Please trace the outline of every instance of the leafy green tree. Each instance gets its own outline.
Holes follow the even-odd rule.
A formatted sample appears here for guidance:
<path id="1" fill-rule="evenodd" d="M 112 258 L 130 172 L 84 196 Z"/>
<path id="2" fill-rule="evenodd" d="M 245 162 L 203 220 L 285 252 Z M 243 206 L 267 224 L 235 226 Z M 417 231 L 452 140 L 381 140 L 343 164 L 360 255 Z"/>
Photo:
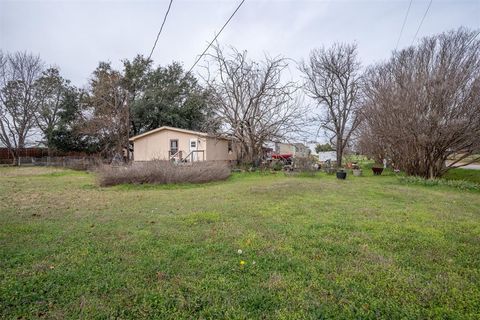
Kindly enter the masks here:
<path id="1" fill-rule="evenodd" d="M 41 77 L 35 82 L 35 93 L 39 102 L 39 104 L 35 118 L 37 127 L 40 129 L 44 136 L 44 142 L 50 153 L 53 147 L 52 143 L 54 131 L 57 130 L 62 120 L 62 114 L 69 111 L 65 110 L 70 107 L 72 95 L 74 95 L 75 88 L 71 86 L 69 81 L 63 78 L 57 68 L 50 68 L 43 72 Z"/>
<path id="2" fill-rule="evenodd" d="M 209 108 L 210 93 L 201 86 L 193 75 L 185 73 L 182 66 L 177 62 L 165 67 L 152 68 L 152 61 L 146 59 L 139 54 L 132 61 L 127 60 L 123 61 L 124 67 L 122 71 L 113 69 L 110 63 L 101 62 L 92 75 L 91 80 L 82 100 L 79 113 L 81 119 L 73 131 L 67 126 L 57 131 L 57 144 L 63 139 L 64 147 L 68 146 L 78 148 L 86 147 L 90 150 L 93 141 L 103 154 L 111 156 L 127 147 L 129 137 L 163 126 L 173 126 L 186 129 L 206 131 L 214 131 L 219 125 L 212 125 L 213 114 Z M 75 137 L 86 143 L 79 146 L 72 146 Z"/>
<path id="3" fill-rule="evenodd" d="M 57 125 L 52 132 L 50 144 L 53 149 L 64 151 L 74 151 L 90 153 L 94 153 L 99 151 L 99 146 L 95 139 L 89 135 L 83 134 L 81 128 L 83 124 L 82 112 L 85 105 L 83 102 L 85 93 L 73 87 L 72 87 L 64 93 L 64 97 L 62 101 L 62 106 L 59 113 L 59 120 Z"/>
<path id="4" fill-rule="evenodd" d="M 214 131 L 218 126 L 214 124 L 212 114 L 209 108 L 209 102 L 210 96 L 209 92 L 199 85 L 198 81 L 193 75 L 185 73 L 181 64 L 174 63 L 166 67 L 159 67 L 153 70 L 147 69 L 143 75 L 143 79 L 136 80 L 140 86 L 141 94 L 136 91 L 134 100 L 131 106 L 131 113 L 133 125 L 133 134 L 137 134 L 163 126 L 172 126 L 191 130 L 210 131 Z"/>
<path id="5" fill-rule="evenodd" d="M 139 100 L 143 96 L 147 81 L 147 76 L 151 71 L 152 60 L 148 60 L 141 55 L 137 55 L 132 61 L 127 60 L 123 60 L 124 68 L 123 87 L 127 90 L 127 100 L 129 107 L 128 119 L 130 126 L 130 132 L 132 135 L 136 135 L 140 132 L 137 127 L 137 123 L 134 118 L 130 116 L 135 105 L 135 101 Z"/>
<path id="6" fill-rule="evenodd" d="M 315 148 L 315 149 L 317 153 L 322 152 L 334 151 L 335 149 L 328 143 L 324 144 L 317 144 Z"/>

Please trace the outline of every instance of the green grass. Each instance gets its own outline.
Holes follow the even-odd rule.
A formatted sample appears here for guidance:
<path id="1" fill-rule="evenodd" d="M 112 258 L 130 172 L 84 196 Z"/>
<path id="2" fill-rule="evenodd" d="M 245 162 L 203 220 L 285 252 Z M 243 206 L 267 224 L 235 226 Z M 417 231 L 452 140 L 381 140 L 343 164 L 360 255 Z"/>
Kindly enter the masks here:
<path id="1" fill-rule="evenodd" d="M 399 180 L 403 183 L 415 184 L 419 185 L 428 186 L 445 186 L 462 190 L 476 191 L 480 191 L 480 184 L 465 180 L 458 180 L 436 179 L 426 179 L 421 177 L 411 176 L 399 176 Z"/>
<path id="2" fill-rule="evenodd" d="M 259 319 L 422 319 L 431 318 L 454 319 L 479 319 L 480 312 L 480 193 L 443 186 L 425 186 L 401 183 L 395 175 L 355 177 L 349 176 L 345 182 L 323 174 L 312 177 L 286 177 L 282 174 L 235 174 L 227 181 L 201 185 L 96 187 L 94 176 L 88 173 L 40 168 L 0 168 L 0 318 L 95 319 L 117 318 L 124 319 Z"/>
<path id="3" fill-rule="evenodd" d="M 459 168 L 455 168 L 457 169 L 452 169 L 447 172 L 443 177 L 444 179 L 449 180 L 461 180 L 473 182 L 479 184 L 480 184 L 480 170 L 465 169 Z"/>

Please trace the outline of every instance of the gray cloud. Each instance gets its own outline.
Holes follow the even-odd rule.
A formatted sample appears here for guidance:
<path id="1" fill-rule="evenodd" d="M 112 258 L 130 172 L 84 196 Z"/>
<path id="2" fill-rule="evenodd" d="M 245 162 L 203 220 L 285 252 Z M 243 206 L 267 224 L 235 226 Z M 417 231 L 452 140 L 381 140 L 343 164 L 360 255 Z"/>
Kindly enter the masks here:
<path id="1" fill-rule="evenodd" d="M 11 1 L 0 0 L 0 49 L 7 51 L 26 50 L 40 55 L 47 63 L 59 66 L 63 74 L 77 85 L 84 85 L 99 61 L 110 61 L 116 66 L 120 66 L 121 59 L 131 58 L 140 53 L 148 55 L 168 4 L 168 0 L 160 1 Z M 386 59 L 395 46 L 409 1 L 303 1 L 247 0 L 219 39 L 221 43 L 248 50 L 252 57 L 259 57 L 266 53 L 285 56 L 298 60 L 306 57 L 312 48 L 331 44 L 336 41 L 358 42 L 361 60 L 366 64 Z M 188 68 L 238 4 L 238 1 L 190 1 L 174 0 L 170 14 L 153 56 L 156 64 L 167 64 L 173 61 L 181 61 Z M 463 26 L 480 28 L 480 1 L 434 1 L 418 36 L 424 36 Z M 414 1 L 399 47 L 409 46 L 429 1 Z"/>

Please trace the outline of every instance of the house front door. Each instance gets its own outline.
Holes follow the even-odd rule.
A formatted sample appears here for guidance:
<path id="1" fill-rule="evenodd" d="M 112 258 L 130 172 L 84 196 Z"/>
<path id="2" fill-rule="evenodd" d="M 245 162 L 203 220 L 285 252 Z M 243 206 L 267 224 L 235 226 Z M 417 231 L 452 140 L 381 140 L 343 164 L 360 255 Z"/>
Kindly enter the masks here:
<path id="1" fill-rule="evenodd" d="M 173 157 L 177 157 L 178 156 L 177 154 L 179 150 L 178 145 L 178 139 L 171 139 L 170 142 L 169 158 Z"/>
<path id="2" fill-rule="evenodd" d="M 193 161 L 198 161 L 198 152 L 196 152 L 198 149 L 198 140 L 196 139 L 190 139 L 189 143 L 190 147 L 189 151 L 190 151 L 191 156 L 190 159 L 193 163 Z"/>

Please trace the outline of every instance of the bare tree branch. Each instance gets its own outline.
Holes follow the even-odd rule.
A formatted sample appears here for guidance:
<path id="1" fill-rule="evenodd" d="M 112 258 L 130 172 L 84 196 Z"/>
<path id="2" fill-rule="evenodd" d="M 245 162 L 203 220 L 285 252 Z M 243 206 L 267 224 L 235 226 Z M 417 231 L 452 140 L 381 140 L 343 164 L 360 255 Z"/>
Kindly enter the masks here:
<path id="1" fill-rule="evenodd" d="M 38 56 L 34 56 L 23 52 L 19 52 L 12 54 L 4 54 L 0 52 L 0 140 L 9 150 L 16 162 L 18 150 L 25 147 L 31 134 L 35 124 L 35 117 L 39 104 L 38 98 L 35 93 L 35 85 L 43 70 L 43 63 Z"/>
<path id="2" fill-rule="evenodd" d="M 330 134 L 329 138 L 335 147 L 337 156 L 337 166 L 341 167 L 343 154 L 360 122 L 358 110 L 360 103 L 360 88 L 362 79 L 360 71 L 361 67 L 357 57 L 357 49 L 356 45 L 344 44 L 336 44 L 328 49 L 323 48 L 312 50 L 309 60 L 301 63 L 300 68 L 304 76 L 305 84 L 304 89 L 310 97 L 315 100 L 322 111 L 322 115 L 318 119 L 320 127 Z"/>
<path id="3" fill-rule="evenodd" d="M 440 176 L 450 168 L 464 165 L 463 159 L 480 152 L 480 41 L 473 41 L 474 32 L 462 29 L 422 39 L 420 45 L 396 52 L 389 61 L 371 68 L 368 74 L 365 90 L 366 95 L 364 116 L 365 120 L 361 137 L 363 148 L 370 154 L 390 157 L 396 165 L 410 174 L 431 178 Z M 461 156 L 452 160 L 453 155 Z"/>
<path id="4" fill-rule="evenodd" d="M 208 74 L 207 84 L 214 94 L 214 104 L 217 117 L 223 124 L 223 133 L 229 135 L 238 143 L 241 153 L 241 160 L 247 162 L 257 162 L 262 154 L 262 149 L 266 141 L 275 141 L 283 139 L 290 134 L 300 130 L 303 115 L 298 93 L 298 86 L 292 81 L 285 81 L 284 75 L 288 67 L 286 59 L 278 57 L 274 58 L 266 57 L 261 61 L 252 61 L 248 59 L 246 51 L 240 52 L 232 47 L 227 56 L 221 47 L 217 44 L 214 54 L 209 55 L 211 62 Z"/>

